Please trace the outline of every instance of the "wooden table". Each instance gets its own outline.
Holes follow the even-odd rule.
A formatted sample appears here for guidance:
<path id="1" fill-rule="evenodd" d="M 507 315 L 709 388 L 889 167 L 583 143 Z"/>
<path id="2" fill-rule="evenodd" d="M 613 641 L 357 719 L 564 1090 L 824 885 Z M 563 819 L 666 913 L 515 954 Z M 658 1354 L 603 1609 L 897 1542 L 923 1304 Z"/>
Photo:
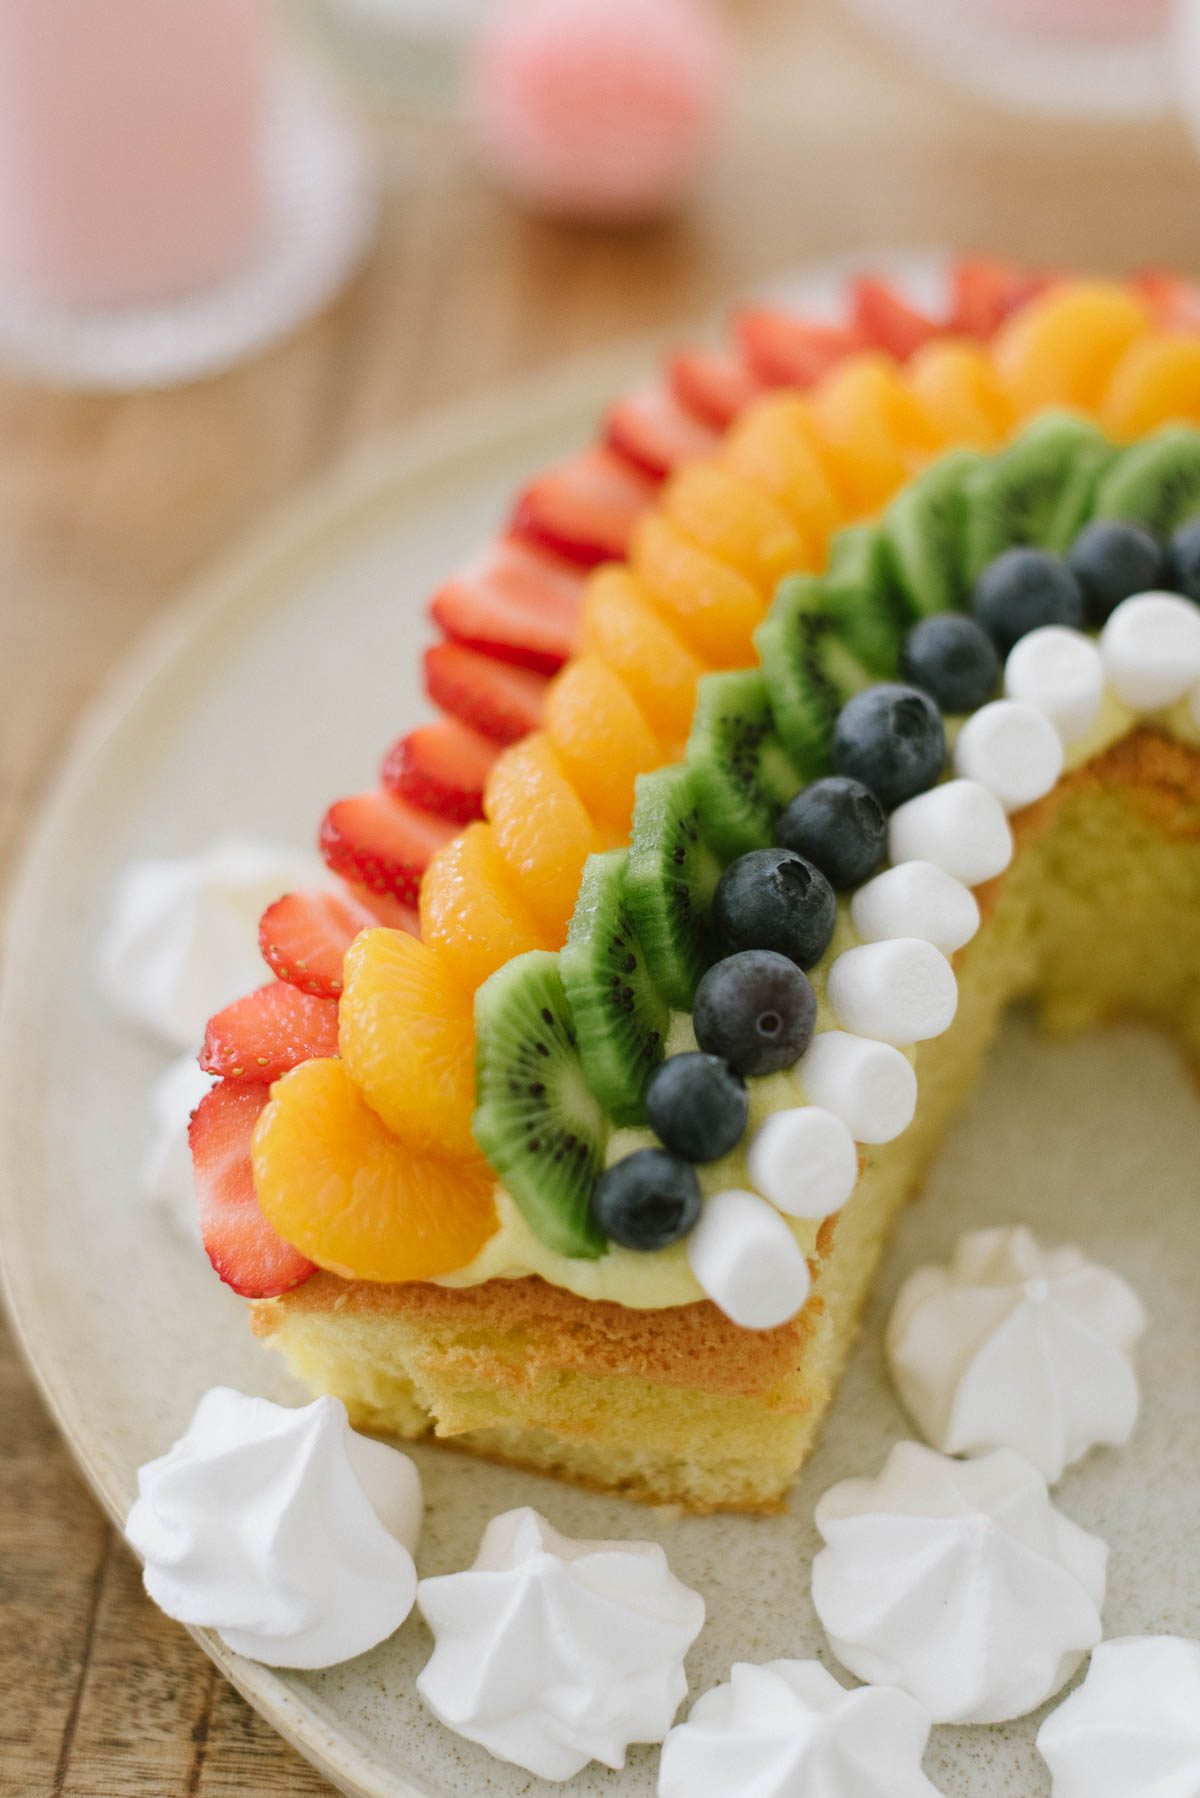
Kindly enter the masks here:
<path id="1" fill-rule="evenodd" d="M 829 0 L 743 0 L 749 66 L 722 155 L 688 216 L 672 226 L 617 236 L 530 223 L 482 185 L 447 124 L 389 124 L 383 137 L 390 187 L 379 245 L 364 275 L 328 314 L 253 365 L 184 392 L 113 399 L 58 396 L 15 384 L 0 387 L 0 876 L 10 864 L 81 707 L 174 588 L 293 489 L 334 466 L 359 441 L 422 410 L 583 347 L 702 313 L 751 283 L 811 257 L 891 246 L 970 244 L 1042 262 L 1113 268 L 1159 262 L 1200 269 L 1200 167 L 1179 128 L 1070 129 L 1009 119 L 921 77 L 838 16 Z M 228 1688 L 186 1635 L 146 1602 L 133 1564 L 81 1484 L 10 1341 L 0 1339 L 0 1793 L 7 1798 L 293 1798 L 330 1791 Z"/>

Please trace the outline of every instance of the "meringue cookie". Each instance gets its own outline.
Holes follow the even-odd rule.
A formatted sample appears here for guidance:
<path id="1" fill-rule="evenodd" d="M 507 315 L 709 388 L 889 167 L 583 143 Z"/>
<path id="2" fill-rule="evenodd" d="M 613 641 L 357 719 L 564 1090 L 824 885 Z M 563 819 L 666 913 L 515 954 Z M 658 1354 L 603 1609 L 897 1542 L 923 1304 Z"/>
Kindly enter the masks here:
<path id="1" fill-rule="evenodd" d="M 1031 631 L 1019 640 L 1006 659 L 1004 682 L 1007 697 L 1034 706 L 1048 718 L 1064 743 L 1071 743 L 1086 734 L 1098 715 L 1104 691 L 1104 667 L 1095 642 L 1082 632 L 1062 626 L 1050 625 Z"/>
<path id="2" fill-rule="evenodd" d="M 704 1202 L 698 1222 L 687 1239 L 687 1255 L 692 1272 L 706 1296 L 738 1326 L 752 1331 L 777 1328 L 801 1312 L 811 1290 L 811 1276 L 806 1258 L 789 1226 L 771 1203 L 752 1192 L 732 1188 L 709 1197 Z"/>
<path id="3" fill-rule="evenodd" d="M 1011 699 L 999 699 L 983 706 L 965 721 L 954 745 L 953 760 L 956 773 L 991 790 L 1008 813 L 1019 810 L 1048 794 L 1061 776 L 1064 762 L 1063 745 L 1055 726 L 1042 712 L 1031 705 Z"/>
<path id="4" fill-rule="evenodd" d="M 188 1130 L 191 1114 L 212 1088 L 214 1080 L 200 1068 L 194 1052 L 173 1061 L 155 1081 L 150 1090 L 151 1135 L 142 1160 L 139 1178 L 143 1194 L 154 1207 L 162 1209 L 181 1232 L 196 1243 L 201 1242 Z"/>
<path id="5" fill-rule="evenodd" d="M 100 980 L 115 1009 L 171 1048 L 196 1051 L 210 1015 L 268 978 L 258 946 L 258 923 L 264 909 L 288 890 L 310 883 L 321 872 L 312 859 L 280 848 L 230 837 L 193 858 L 139 861 L 127 869 L 119 882 L 99 956 Z"/>
<path id="6" fill-rule="evenodd" d="M 820 1031 L 796 1069 L 807 1097 L 843 1119 L 856 1141 L 871 1144 L 889 1142 L 907 1129 L 915 1114 L 918 1082 L 912 1065 L 898 1049 L 886 1044 L 838 1030 Z"/>
<path id="7" fill-rule="evenodd" d="M 1200 1643 L 1170 1636 L 1115 1638 L 1096 1647 L 1084 1683 L 1041 1724 L 1036 1743 L 1053 1776 L 1052 1798 L 1196 1798 L 1200 1791 Z"/>
<path id="8" fill-rule="evenodd" d="M 657 1798 L 831 1798 L 937 1798 L 937 1790 L 920 1768 L 930 1732 L 930 1718 L 910 1696 L 894 1688 L 868 1687 L 848 1691 L 817 1661 L 780 1660 L 761 1665 L 735 1663 L 728 1683 L 712 1689 L 696 1702 L 687 1721 L 671 1730 L 663 1747 Z"/>
<path id="9" fill-rule="evenodd" d="M 1023 1715 L 1059 1691 L 1103 1634 L 1100 1614 L 1106 1587 L 1107 1545 L 1069 1521 L 1050 1501 L 1042 1475 L 1013 1450 L 999 1450 L 970 1462 L 952 1461 L 914 1442 L 896 1444 L 878 1478 L 845 1481 L 825 1494 L 817 1506 L 816 1523 L 827 1546 L 815 1558 L 812 1575 L 813 1602 L 838 1659 L 861 1680 L 899 1686 L 921 1702 L 937 1722 L 999 1722 Z"/>
<path id="10" fill-rule="evenodd" d="M 930 862 L 918 860 L 896 864 L 857 889 L 851 900 L 851 922 L 864 943 L 906 937 L 923 939 L 948 956 L 962 947 L 977 933 L 981 919 L 977 900 L 963 883 Z"/>
<path id="11" fill-rule="evenodd" d="M 891 814 L 888 830 L 888 855 L 893 864 L 922 859 L 933 863 L 969 886 L 979 885 L 1007 869 L 1015 847 L 1005 811 L 994 794 L 974 780 L 952 779 L 904 803 Z"/>
<path id="12" fill-rule="evenodd" d="M 1088 1261 L 1076 1248 L 1043 1249 L 1028 1229 L 1015 1228 L 969 1233 L 959 1238 L 950 1267 L 924 1267 L 908 1278 L 897 1300 L 886 1336 L 888 1362 L 901 1399 L 929 1441 L 946 1454 L 960 1454 L 1007 1446 L 1026 1456 L 1052 1485 L 1067 1467 L 1098 1443 L 1125 1444 L 1133 1433 L 1140 1401 L 1131 1353 L 1147 1322 L 1136 1293 L 1117 1275 Z"/>
<path id="13" fill-rule="evenodd" d="M 496 1756 L 547 1780 L 566 1781 L 593 1760 L 620 1771 L 630 1743 L 662 1741 L 688 1686 L 682 1661 L 705 1622 L 704 1600 L 672 1575 L 661 1547 L 648 1543 L 578 1541 L 561 1535 L 533 1509 L 521 1508 L 492 1519 L 472 1569 L 421 1581 L 416 1602 L 435 1637 L 434 1653 L 416 1680 L 419 1693 L 439 1721 Z"/>
<path id="14" fill-rule="evenodd" d="M 1114 609 L 1100 635 L 1099 646 L 1108 684 L 1119 699 L 1136 711 L 1149 712 L 1168 706 L 1183 698 L 1200 676 L 1200 608 L 1181 596 L 1165 592 L 1149 592 L 1127 598 Z"/>
<path id="15" fill-rule="evenodd" d="M 415 1551 L 421 1523 L 421 1487 L 410 1458 L 351 1430 L 342 1401 L 327 1396 L 296 1410 L 218 1387 L 202 1397 L 187 1431 L 167 1454 L 139 1469 L 139 1496 L 126 1519 L 125 1536 L 143 1560 L 146 1591 L 167 1615 L 192 1626 L 214 1628 L 232 1651 L 277 1667 L 319 1668 L 350 1659 L 390 1636 L 410 1613 L 416 1593 Z"/>
<path id="16" fill-rule="evenodd" d="M 918 938 L 898 938 L 852 947 L 837 957 L 828 971 L 827 998 L 840 1023 L 852 1034 L 873 1038 L 898 1047 L 942 1035 L 953 1020 L 957 1006 L 957 981 L 947 958 L 930 944 Z"/>

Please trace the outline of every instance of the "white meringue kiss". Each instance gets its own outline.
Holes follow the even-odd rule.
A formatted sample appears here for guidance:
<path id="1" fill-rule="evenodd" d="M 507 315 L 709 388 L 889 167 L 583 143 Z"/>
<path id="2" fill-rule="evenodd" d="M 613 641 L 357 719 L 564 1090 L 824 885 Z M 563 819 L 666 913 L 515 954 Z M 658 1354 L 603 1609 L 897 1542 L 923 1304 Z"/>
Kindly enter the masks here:
<path id="1" fill-rule="evenodd" d="M 957 1006 L 957 981 L 948 960 L 930 944 L 918 938 L 899 938 L 851 947 L 836 958 L 829 969 L 826 992 L 831 1007 L 845 1030 L 899 1047 L 939 1036 L 951 1025 Z"/>
<path id="2" fill-rule="evenodd" d="M 1000 1450 L 967 1463 L 948 1459 L 914 1442 L 896 1444 L 878 1478 L 846 1481 L 826 1493 L 817 1506 L 816 1523 L 826 1545 L 813 1564 L 811 1596 L 836 1656 L 860 1680 L 901 1687 L 917 1699 L 937 1722 L 999 1722 L 1025 1714 L 1059 1691 L 1103 1634 L 1100 1614 L 1106 1587 L 1107 1546 L 1054 1508 L 1038 1470 L 1012 1451 Z"/>
<path id="3" fill-rule="evenodd" d="M 806 1258 L 788 1224 L 772 1204 L 755 1193 L 732 1188 L 705 1198 L 697 1224 L 687 1239 L 688 1260 L 694 1276 L 707 1297 L 739 1327 L 754 1330 L 772 1329 L 789 1321 L 802 1310 L 811 1290 L 811 1276 Z"/>
<path id="4" fill-rule="evenodd" d="M 118 885 L 98 958 L 101 983 L 115 1008 L 171 1048 L 196 1052 L 210 1015 L 269 978 L 257 944 L 260 913 L 289 889 L 309 883 L 320 870 L 312 859 L 286 850 L 241 839 L 227 839 L 192 858 L 139 861 L 126 870 Z"/>
<path id="5" fill-rule="evenodd" d="M 995 877 L 1008 868 L 1015 847 L 1005 811 L 993 793 L 976 781 L 954 778 L 908 801 L 893 812 L 888 825 L 888 854 L 892 864 L 918 860 L 930 861 L 971 888 Z"/>
<path id="6" fill-rule="evenodd" d="M 421 1581 L 417 1604 L 435 1637 L 435 1651 L 416 1681 L 421 1697 L 443 1724 L 495 1755 L 549 1781 L 569 1780 L 593 1759 L 619 1771 L 632 1742 L 661 1742 L 687 1689 L 683 1660 L 704 1623 L 704 1601 L 672 1575 L 661 1547 L 649 1543 L 577 1541 L 560 1535 L 535 1510 L 523 1508 L 496 1517 L 488 1526 L 472 1569 Z"/>
<path id="7" fill-rule="evenodd" d="M 1084 1683 L 1042 1723 L 1036 1745 L 1052 1772 L 1052 1798 L 1195 1798 L 1200 1792 L 1200 1643 L 1174 1636 L 1115 1638 L 1096 1647 Z"/>
<path id="8" fill-rule="evenodd" d="M 920 860 L 900 863 L 879 874 L 857 890 L 851 898 L 851 922 L 864 943 L 907 937 L 923 939 L 948 956 L 972 940 L 980 925 L 979 905 L 967 886 L 934 863 Z"/>
<path id="9" fill-rule="evenodd" d="M 1052 722 L 1033 706 L 1007 698 L 984 705 L 965 721 L 954 745 L 953 766 L 960 777 L 977 782 L 993 793 L 1007 812 L 1016 812 L 1048 794 L 1061 776 L 1064 760 L 1062 740 Z"/>
<path id="10" fill-rule="evenodd" d="M 1117 697 L 1140 713 L 1158 710 L 1184 698 L 1200 676 L 1200 608 L 1181 596 L 1164 592 L 1150 592 L 1130 597 L 1116 607 L 1101 632 L 1099 646 L 1108 685 Z"/>
<path id="11" fill-rule="evenodd" d="M 930 1732 L 930 1718 L 910 1696 L 894 1688 L 869 1687 L 848 1691 L 817 1661 L 780 1660 L 761 1665 L 735 1663 L 728 1682 L 702 1695 L 685 1722 L 672 1730 L 663 1746 L 657 1798 L 833 1798 L 937 1798 L 937 1790 L 920 1768 Z"/>
<path id="12" fill-rule="evenodd" d="M 1119 1275 L 1090 1262 L 1074 1247 L 1043 1249 L 1027 1228 L 970 1232 L 958 1240 L 950 1267 L 922 1267 L 908 1279 L 896 1302 L 886 1337 L 888 1359 L 899 1396 L 927 1439 L 946 1454 L 967 1454 L 1004 1446 L 1022 1453 L 1052 1485 L 1067 1467 L 1097 1444 L 1126 1444 L 1136 1424 L 1139 1400 L 1131 1353 L 1147 1322 L 1137 1295 Z"/>
<path id="13" fill-rule="evenodd" d="M 233 1651 L 278 1667 L 319 1668 L 350 1659 L 392 1635 L 411 1611 L 418 1584 L 413 1559 L 421 1523 L 421 1488 L 416 1468 L 406 1455 L 351 1431 L 342 1401 L 327 1396 L 297 1410 L 216 1387 L 201 1399 L 186 1434 L 163 1456 L 139 1469 L 139 1495 L 125 1524 L 125 1535 L 143 1560 L 146 1591 L 167 1615 L 193 1626 L 213 1628 Z"/>
<path id="14" fill-rule="evenodd" d="M 912 1065 L 899 1050 L 887 1044 L 839 1030 L 820 1031 L 796 1070 L 808 1099 L 841 1117 L 857 1142 L 875 1144 L 891 1141 L 907 1129 L 915 1114 L 918 1082 Z"/>
<path id="15" fill-rule="evenodd" d="M 1047 717 L 1067 745 L 1086 734 L 1098 715 L 1104 692 L 1104 669 L 1098 646 L 1084 633 L 1061 626 L 1047 625 L 1026 634 L 1014 647 L 1006 660 L 1004 682 L 1007 697 L 1034 707 Z"/>

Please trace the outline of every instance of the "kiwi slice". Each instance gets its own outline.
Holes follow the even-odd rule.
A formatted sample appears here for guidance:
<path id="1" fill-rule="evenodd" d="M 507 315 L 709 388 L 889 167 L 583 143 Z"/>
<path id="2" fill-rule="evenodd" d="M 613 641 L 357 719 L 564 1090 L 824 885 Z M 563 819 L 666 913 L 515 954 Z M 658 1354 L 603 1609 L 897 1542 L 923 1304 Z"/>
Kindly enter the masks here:
<path id="1" fill-rule="evenodd" d="M 593 1093 L 618 1125 L 636 1125 L 645 1121 L 644 1093 L 650 1076 L 664 1057 L 670 1015 L 650 977 L 625 889 L 627 851 L 616 851 L 591 856 L 585 866 L 579 896 L 558 965 L 575 1025 L 583 1071 Z"/>
<path id="2" fill-rule="evenodd" d="M 966 482 L 984 460 L 977 451 L 961 448 L 938 460 L 895 497 L 884 513 L 879 533 L 885 562 L 893 584 L 903 595 L 913 619 L 963 606 L 967 594 L 964 541 L 967 521 Z M 896 662 L 880 672 L 893 672 Z"/>
<path id="3" fill-rule="evenodd" d="M 708 675 L 700 681 L 687 756 L 705 840 L 723 862 L 772 843 L 778 816 L 804 783 L 774 727 L 766 682 L 760 670 Z"/>
<path id="4" fill-rule="evenodd" d="M 588 1087 L 577 1046 L 575 1028 L 555 953 L 535 951 L 514 958 L 486 981 L 476 995 L 477 1064 L 474 1132 L 477 1142 L 535 1234 L 552 1250 L 570 1257 L 597 1258 L 606 1251 L 604 1240 L 590 1219 L 590 1196 L 604 1166 L 608 1127 L 602 1108 Z"/>
<path id="5" fill-rule="evenodd" d="M 1003 552 L 1017 546 L 1032 546 L 1060 554 L 1066 551 L 1091 513 L 1099 480 L 1117 452 L 1089 422 L 1071 413 L 1051 412 L 1038 417 L 1004 452 L 986 459 L 966 478 L 966 578 L 968 586 Z"/>
<path id="6" fill-rule="evenodd" d="M 781 585 L 772 608 L 755 636 L 775 726 L 802 779 L 800 785 L 827 772 L 834 725 L 845 701 L 870 682 L 871 672 L 849 648 L 829 612 L 816 608 L 820 584 L 789 581 Z"/>
<path id="7" fill-rule="evenodd" d="M 1094 512 L 1098 518 L 1118 518 L 1141 524 L 1164 541 L 1182 524 L 1200 513 L 1200 431 L 1183 425 L 1167 427 L 1120 454 L 1098 484 Z"/>
<path id="8" fill-rule="evenodd" d="M 703 838 L 693 769 L 677 765 L 639 776 L 631 842 L 625 876 L 625 894 L 645 959 L 646 968 L 664 1003 L 674 1010 L 690 1012 L 696 985 L 719 954 L 711 919 L 712 896 L 724 867 Z"/>

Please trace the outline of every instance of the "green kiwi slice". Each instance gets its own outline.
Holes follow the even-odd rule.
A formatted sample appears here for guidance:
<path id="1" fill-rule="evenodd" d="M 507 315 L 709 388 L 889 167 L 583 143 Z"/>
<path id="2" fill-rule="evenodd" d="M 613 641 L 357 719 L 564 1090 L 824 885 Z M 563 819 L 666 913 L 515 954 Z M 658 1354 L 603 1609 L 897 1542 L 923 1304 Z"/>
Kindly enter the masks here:
<path id="1" fill-rule="evenodd" d="M 687 756 L 702 829 L 707 843 L 723 862 L 772 842 L 777 818 L 802 785 L 802 778 L 774 727 L 766 682 L 760 670 L 706 675 L 700 682 Z"/>
<path id="2" fill-rule="evenodd" d="M 913 616 L 909 602 L 897 582 L 882 533 L 876 525 L 859 524 L 840 531 L 831 544 L 829 566 L 817 581 L 821 594 L 815 608 L 826 612 L 835 622 L 839 638 L 871 674 L 884 675 L 894 672 L 903 636 Z"/>
<path id="3" fill-rule="evenodd" d="M 477 1063 L 474 1132 L 478 1144 L 536 1235 L 551 1249 L 568 1257 L 597 1258 L 605 1252 L 605 1242 L 588 1215 L 592 1190 L 604 1166 L 608 1127 L 602 1108 L 588 1086 L 578 1050 L 574 1024 L 555 954 L 536 950 L 515 958 L 488 979 L 476 995 Z"/>
<path id="4" fill-rule="evenodd" d="M 964 539 L 967 521 L 965 484 L 984 459 L 977 451 L 961 448 L 939 459 L 893 499 L 883 514 L 879 535 L 891 580 L 903 595 L 913 620 L 963 606 L 967 592 Z"/>
<path id="5" fill-rule="evenodd" d="M 690 1011 L 696 986 L 719 953 L 711 922 L 712 897 L 724 867 L 704 839 L 692 768 L 677 765 L 639 777 L 631 843 L 625 875 L 625 895 L 650 976 L 664 1003 L 673 1010 Z"/>
<path id="6" fill-rule="evenodd" d="M 1121 453 L 1099 482 L 1094 511 L 1097 518 L 1117 518 L 1141 524 L 1165 541 L 1181 525 L 1200 513 L 1200 431 L 1182 425 L 1167 427 Z"/>
<path id="7" fill-rule="evenodd" d="M 826 772 L 834 727 L 844 701 L 870 682 L 871 672 L 845 643 L 834 619 L 819 607 L 821 582 L 783 582 L 770 611 L 755 636 L 775 726 L 803 781 L 814 780 Z"/>
<path id="8" fill-rule="evenodd" d="M 613 1120 L 621 1125 L 638 1125 L 645 1120 L 644 1094 L 649 1077 L 664 1057 L 670 1015 L 646 969 L 645 958 L 625 889 L 627 851 L 616 851 L 591 856 L 585 866 L 579 896 L 559 961 L 560 973 L 576 1029 L 580 1058 L 588 1085 Z"/>
<path id="9" fill-rule="evenodd" d="M 983 461 L 966 479 L 966 578 L 969 586 L 996 557 L 1013 547 L 1030 546 L 1064 554 L 1091 513 L 1100 478 L 1117 453 L 1090 422 L 1068 412 L 1050 412 L 1039 417 L 1004 451 Z"/>

